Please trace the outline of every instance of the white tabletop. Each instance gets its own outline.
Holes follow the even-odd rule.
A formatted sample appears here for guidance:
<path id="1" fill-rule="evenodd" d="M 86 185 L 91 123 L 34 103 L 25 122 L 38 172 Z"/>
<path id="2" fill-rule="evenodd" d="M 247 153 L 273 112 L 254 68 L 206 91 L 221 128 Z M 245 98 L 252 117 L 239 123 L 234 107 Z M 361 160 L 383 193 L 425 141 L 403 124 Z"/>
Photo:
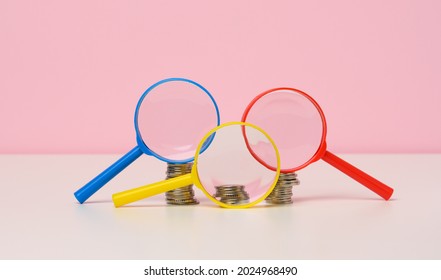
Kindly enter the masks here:
<path id="1" fill-rule="evenodd" d="M 441 259 L 441 190 L 440 183 L 441 155 L 422 154 L 416 155 L 340 155 L 356 166 L 394 188 L 395 192 L 390 201 L 386 202 L 364 187 L 325 163 L 320 161 L 298 172 L 301 184 L 294 189 L 294 203 L 286 206 L 269 206 L 263 203 L 254 208 L 239 210 L 222 209 L 214 204 L 197 191 L 197 196 L 202 204 L 195 206 L 167 206 L 163 194 L 125 207 L 115 209 L 111 200 L 112 193 L 161 180 L 165 175 L 165 163 L 144 155 L 82 205 L 76 202 L 72 193 L 117 159 L 118 155 L 0 155 L 0 220 L 1 224 L 0 259 Z"/>

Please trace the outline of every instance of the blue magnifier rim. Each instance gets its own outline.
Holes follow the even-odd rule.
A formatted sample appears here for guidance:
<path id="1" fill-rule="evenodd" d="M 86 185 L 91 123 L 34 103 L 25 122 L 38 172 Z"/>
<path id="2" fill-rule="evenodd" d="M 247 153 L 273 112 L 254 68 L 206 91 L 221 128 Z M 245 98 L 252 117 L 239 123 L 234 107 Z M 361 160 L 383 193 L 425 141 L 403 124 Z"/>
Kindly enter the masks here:
<path id="1" fill-rule="evenodd" d="M 169 82 L 177 81 L 186 82 L 192 84 L 196 86 L 205 92 L 212 101 L 216 111 L 217 121 L 217 126 L 221 125 L 220 124 L 220 115 L 218 106 L 214 98 L 208 90 L 198 83 L 189 79 L 183 78 L 178 78 L 169 78 L 161 80 L 152 85 L 143 93 L 138 102 L 136 108 L 134 118 L 134 122 L 138 147 L 146 154 L 151 155 L 157 158 L 162 161 L 169 163 L 181 164 L 191 162 L 195 159 L 192 157 L 187 159 L 179 160 L 175 160 L 166 158 L 156 153 L 151 149 L 148 146 L 142 139 L 138 124 L 138 117 L 140 108 L 142 103 L 144 99 L 153 89 L 162 84 Z M 201 153 L 206 150 L 211 143 L 215 135 L 213 134 L 205 142 L 201 150 Z"/>

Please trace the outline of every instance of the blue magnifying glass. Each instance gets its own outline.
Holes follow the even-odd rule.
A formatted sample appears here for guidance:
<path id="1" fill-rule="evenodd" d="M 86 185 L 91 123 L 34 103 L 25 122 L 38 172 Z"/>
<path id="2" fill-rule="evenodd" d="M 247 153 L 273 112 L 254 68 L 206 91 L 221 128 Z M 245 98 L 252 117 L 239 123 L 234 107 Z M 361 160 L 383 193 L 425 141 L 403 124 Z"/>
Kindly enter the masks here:
<path id="1" fill-rule="evenodd" d="M 155 83 L 144 92 L 137 103 L 134 120 L 136 135 L 137 146 L 89 182 L 74 193 L 75 197 L 80 203 L 84 202 L 113 178 L 143 154 L 150 155 L 168 163 L 185 163 L 193 161 L 200 140 L 206 132 L 220 124 L 220 116 L 218 107 L 211 93 L 201 85 L 191 80 L 183 78 L 168 78 Z M 209 145 L 212 139 L 208 139 L 202 151 Z"/>

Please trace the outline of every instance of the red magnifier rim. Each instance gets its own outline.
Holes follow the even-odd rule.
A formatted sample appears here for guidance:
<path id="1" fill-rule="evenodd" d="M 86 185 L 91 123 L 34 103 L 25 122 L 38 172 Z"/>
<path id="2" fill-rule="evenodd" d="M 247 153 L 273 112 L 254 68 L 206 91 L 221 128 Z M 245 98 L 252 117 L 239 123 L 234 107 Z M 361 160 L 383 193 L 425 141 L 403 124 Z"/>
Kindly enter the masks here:
<path id="1" fill-rule="evenodd" d="M 326 151 L 326 140 L 327 126 L 325 117 L 323 111 L 317 102 L 310 96 L 306 93 L 300 90 L 294 88 L 284 87 L 274 88 L 266 91 L 258 95 L 250 102 L 246 108 L 242 117 L 242 122 L 246 122 L 247 117 L 254 104 L 263 97 L 269 94 L 274 92 L 283 90 L 288 91 L 292 91 L 301 95 L 307 98 L 316 108 L 320 115 L 323 124 L 322 129 L 322 136 L 320 144 L 316 152 L 308 161 L 301 165 L 293 168 L 283 169 L 280 170 L 281 173 L 291 173 L 299 170 L 320 159 L 321 159 Z M 276 171 L 275 167 L 270 165 L 261 159 L 253 150 L 249 144 L 245 131 L 245 127 L 242 127 L 246 144 L 250 152 L 254 158 L 266 167 L 271 170 Z"/>

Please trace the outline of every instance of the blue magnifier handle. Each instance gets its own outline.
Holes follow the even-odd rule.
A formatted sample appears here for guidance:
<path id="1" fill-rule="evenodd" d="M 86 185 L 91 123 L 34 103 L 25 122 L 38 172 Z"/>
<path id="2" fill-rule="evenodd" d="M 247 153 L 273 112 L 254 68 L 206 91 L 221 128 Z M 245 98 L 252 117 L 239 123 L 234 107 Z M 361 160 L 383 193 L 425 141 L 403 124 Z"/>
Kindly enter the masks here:
<path id="1" fill-rule="evenodd" d="M 108 182 L 143 154 L 142 150 L 137 146 L 134 148 L 121 158 L 101 173 L 81 188 L 77 190 L 74 194 L 77 200 L 81 203 L 85 202 L 86 200 L 101 188 Z"/>

